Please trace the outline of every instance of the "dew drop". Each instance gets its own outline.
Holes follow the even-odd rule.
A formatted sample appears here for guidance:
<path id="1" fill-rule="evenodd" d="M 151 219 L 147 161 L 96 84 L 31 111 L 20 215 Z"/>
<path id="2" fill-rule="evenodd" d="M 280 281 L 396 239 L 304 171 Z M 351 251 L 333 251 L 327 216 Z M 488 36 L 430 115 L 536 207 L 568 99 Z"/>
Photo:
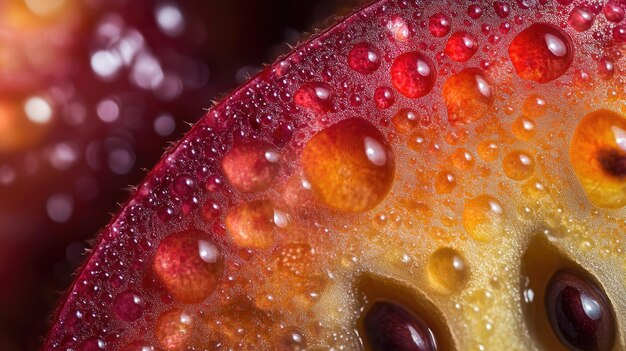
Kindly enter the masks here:
<path id="1" fill-rule="evenodd" d="M 516 150 L 510 152 L 504 157 L 502 166 L 505 174 L 508 178 L 518 181 L 528 179 L 534 173 L 535 165 L 533 157 L 529 154 L 525 152 Z"/>
<path id="2" fill-rule="evenodd" d="M 445 171 L 439 171 L 435 177 L 435 190 L 437 194 L 449 194 L 453 191 L 456 186 L 457 182 L 455 176 L 451 172 Z"/>
<path id="3" fill-rule="evenodd" d="M 229 212 L 226 218 L 226 225 L 232 239 L 235 244 L 240 247 L 256 249 L 268 249 L 274 244 L 274 207 L 271 201 L 267 200 L 257 200 L 240 205 Z"/>
<path id="4" fill-rule="evenodd" d="M 484 194 L 466 201 L 462 215 L 463 225 L 467 233 L 473 238 L 479 241 L 487 242 L 499 237 L 503 232 L 503 209 L 499 202 L 494 197 Z"/>
<path id="5" fill-rule="evenodd" d="M 195 183 L 192 177 L 182 175 L 175 178 L 172 186 L 174 193 L 180 196 L 185 196 L 190 195 L 193 191 L 195 187 Z"/>
<path id="6" fill-rule="evenodd" d="M 377 88 L 374 93 L 374 100 L 377 108 L 382 110 L 388 108 L 393 105 L 395 101 L 395 97 L 392 89 L 386 86 L 382 86 Z"/>
<path id="7" fill-rule="evenodd" d="M 427 95 L 433 87 L 435 80 L 435 72 L 434 67 L 431 61 L 418 52 L 409 52 L 401 55 L 394 60 L 391 69 L 391 77 L 394 87 L 400 91 L 404 95 L 410 98 L 417 98 Z"/>
<path id="8" fill-rule="evenodd" d="M 223 268 L 221 256 L 218 249 L 204 233 L 198 230 L 189 230 L 172 234 L 162 240 L 157 249 L 153 265 L 155 273 L 176 299 L 184 303 L 199 303 L 212 293 L 221 277 Z"/>
<path id="9" fill-rule="evenodd" d="M 362 212 L 373 208 L 382 201 L 389 190 L 393 181 L 394 165 L 391 150 L 382 134 L 370 123 L 361 119 L 352 118 L 340 122 L 325 129 L 313 136 L 304 149 L 301 156 L 301 163 L 304 171 L 314 191 L 323 203 L 332 208 L 347 212 Z"/>
<path id="10" fill-rule="evenodd" d="M 165 350 L 172 351 L 176 351 L 184 349 L 192 333 L 193 327 L 193 317 L 189 314 L 178 309 L 174 309 L 163 313 L 158 318 L 156 326 L 156 337 L 159 343 Z"/>
<path id="11" fill-rule="evenodd" d="M 459 62 L 464 62 L 468 60 L 477 52 L 478 48 L 478 44 L 474 36 L 464 31 L 460 31 L 452 34 L 448 40 L 445 48 L 445 52 L 452 61 Z"/>
<path id="12" fill-rule="evenodd" d="M 401 133 L 406 133 L 411 131 L 417 126 L 418 122 L 418 118 L 417 114 L 414 110 L 407 108 L 403 108 L 398 111 L 392 118 L 392 122 L 394 125 L 396 130 Z"/>
<path id="13" fill-rule="evenodd" d="M 455 250 L 450 248 L 443 248 L 436 251 L 428 258 L 427 265 L 427 274 L 429 282 L 434 289 L 441 293 L 448 294 L 461 290 L 465 285 L 469 278 L 469 270 L 466 262 L 463 256 Z"/>
<path id="14" fill-rule="evenodd" d="M 472 68 L 468 68 L 452 76 L 444 83 L 443 90 L 443 96 L 448 112 L 448 121 L 453 125 L 461 125 L 470 123 L 476 121 L 485 117 L 494 99 L 494 92 L 491 84 L 480 69 Z"/>
<path id="15" fill-rule="evenodd" d="M 441 13 L 436 13 L 429 18 L 428 28 L 431 34 L 436 37 L 443 37 L 447 35 L 450 31 L 450 19 L 445 15 Z"/>
<path id="16" fill-rule="evenodd" d="M 351 69 L 362 74 L 370 74 L 376 71 L 380 65 L 380 51 L 369 43 L 359 43 L 352 48 L 348 55 L 348 64 Z"/>
<path id="17" fill-rule="evenodd" d="M 571 10 L 568 20 L 568 24 L 574 29 L 579 32 L 587 31 L 592 26 L 594 22 L 595 16 L 593 12 L 587 8 L 583 6 L 577 6 Z"/>
<path id="18" fill-rule="evenodd" d="M 332 103 L 332 98 L 333 90 L 328 84 L 319 82 L 313 82 L 311 83 L 306 83 L 296 90 L 294 94 L 294 101 L 297 105 L 305 108 L 320 114 L 329 112 L 333 108 Z"/>
<path id="19" fill-rule="evenodd" d="M 118 295 L 115 299 L 112 309 L 116 316 L 122 320 L 128 322 L 132 322 L 138 319 L 142 316 L 145 306 L 143 298 L 137 293 L 131 290 L 128 290 Z"/>
<path id="20" fill-rule="evenodd" d="M 618 2 L 610 1 L 605 6 L 603 9 L 603 13 L 606 19 L 611 22 L 618 23 L 624 20 L 625 15 L 625 11 L 622 5 Z"/>
<path id="21" fill-rule="evenodd" d="M 501 18 L 505 18 L 509 16 L 511 10 L 509 4 L 505 2 L 497 1 L 493 3 L 493 5 L 495 13 Z"/>
<path id="22" fill-rule="evenodd" d="M 257 192 L 267 189 L 273 182 L 280 168 L 280 155 L 277 150 L 267 143 L 254 141 L 235 146 L 222 160 L 222 167 L 227 178 L 234 187 L 243 192 Z"/>
<path id="23" fill-rule="evenodd" d="M 551 25 L 542 23 L 532 25 L 517 35 L 513 40 L 509 48 L 509 55 L 517 73 L 522 79 L 535 81 L 541 83 L 546 83 L 558 78 L 564 74 L 570 66 L 572 62 L 573 48 L 570 38 L 561 30 Z"/>

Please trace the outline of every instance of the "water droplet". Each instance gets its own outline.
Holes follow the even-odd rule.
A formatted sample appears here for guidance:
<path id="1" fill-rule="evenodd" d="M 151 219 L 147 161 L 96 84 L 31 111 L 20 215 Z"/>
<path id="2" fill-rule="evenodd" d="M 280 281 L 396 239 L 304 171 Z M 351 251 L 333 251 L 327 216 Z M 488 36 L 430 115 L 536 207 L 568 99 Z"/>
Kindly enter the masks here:
<path id="1" fill-rule="evenodd" d="M 430 283 L 434 289 L 441 293 L 449 294 L 461 290 L 467 282 L 469 278 L 469 270 L 466 262 L 462 255 L 454 249 L 448 248 L 443 248 L 436 251 L 428 258 L 427 265 L 427 275 Z"/>
<path id="2" fill-rule="evenodd" d="M 618 23 L 623 20 L 625 16 L 625 12 L 623 6 L 619 3 L 615 1 L 609 1 L 603 9 L 603 13 L 606 19 L 611 22 Z"/>
<path id="3" fill-rule="evenodd" d="M 484 194 L 466 201 L 462 215 L 463 225 L 467 233 L 473 238 L 480 241 L 490 241 L 500 236 L 503 232 L 503 209 L 499 202 L 494 197 Z"/>
<path id="4" fill-rule="evenodd" d="M 594 24 L 595 16 L 593 12 L 587 8 L 583 6 L 577 6 L 571 10 L 568 20 L 568 24 L 574 29 L 579 32 L 582 32 L 588 30 Z"/>
<path id="5" fill-rule="evenodd" d="M 510 6 L 507 2 L 496 1 L 493 5 L 495 13 L 501 18 L 505 18 L 509 16 L 510 12 Z"/>
<path id="6" fill-rule="evenodd" d="M 546 83 L 555 79 L 563 75 L 571 65 L 573 54 L 573 47 L 570 38 L 561 30 L 549 24 L 538 23 L 532 25 L 517 35 L 513 40 L 509 48 L 509 55 L 517 73 L 523 79 L 535 81 L 541 83 Z"/>
<path id="7" fill-rule="evenodd" d="M 448 194 L 452 192 L 456 186 L 457 182 L 455 176 L 451 172 L 445 171 L 439 171 L 435 177 L 435 190 L 437 194 Z"/>
<path id="8" fill-rule="evenodd" d="M 482 7 L 476 4 L 472 4 L 468 6 L 467 13 L 469 17 L 473 19 L 477 19 L 481 17 L 483 12 Z"/>
<path id="9" fill-rule="evenodd" d="M 294 102 L 299 106 L 303 107 L 320 114 L 329 112 L 333 108 L 332 103 L 332 98 L 333 90 L 328 84 L 319 82 L 313 82 L 311 83 L 306 83 L 296 90 L 294 94 Z"/>
<path id="10" fill-rule="evenodd" d="M 445 15 L 441 13 L 436 13 L 429 18 L 429 23 L 428 28 L 431 34 L 436 37 L 443 37 L 447 35 L 450 31 L 450 19 Z"/>
<path id="11" fill-rule="evenodd" d="M 410 98 L 416 98 L 424 96 L 430 92 L 433 87 L 436 78 L 435 73 L 434 66 L 431 61 L 418 52 L 409 52 L 401 55 L 394 60 L 391 69 L 391 77 L 394 87 L 400 91 L 404 95 Z"/>
<path id="12" fill-rule="evenodd" d="M 226 225 L 233 241 L 237 246 L 242 247 L 256 249 L 268 249 L 274 244 L 274 207 L 271 201 L 267 200 L 258 200 L 243 204 L 230 211 L 226 218 Z"/>
<path id="13" fill-rule="evenodd" d="M 172 187 L 175 194 L 185 197 L 193 193 L 195 186 L 194 179 L 188 176 L 182 175 L 181 176 L 177 176 L 174 180 Z"/>
<path id="14" fill-rule="evenodd" d="M 393 37 L 396 41 L 403 42 L 407 41 L 410 35 L 410 31 L 408 26 L 405 20 L 399 17 L 395 17 L 387 23 L 387 28 Z"/>
<path id="15" fill-rule="evenodd" d="M 376 105 L 378 109 L 384 109 L 388 108 L 393 105 L 395 101 L 395 97 L 392 89 L 386 86 L 382 86 L 377 88 L 374 93 L 374 100 Z"/>
<path id="16" fill-rule="evenodd" d="M 132 322 L 138 319 L 142 316 L 145 306 L 143 298 L 137 293 L 131 290 L 129 290 L 119 294 L 115 299 L 112 309 L 116 316 L 122 320 L 128 322 Z"/>
<path id="17" fill-rule="evenodd" d="M 486 161 L 491 161 L 495 160 L 498 156 L 499 152 L 499 148 L 498 144 L 494 141 L 490 140 L 484 140 L 479 143 L 477 147 L 477 152 L 480 158 Z"/>
<path id="18" fill-rule="evenodd" d="M 539 95 L 531 94 L 525 100 L 524 104 L 522 108 L 522 112 L 526 118 L 536 118 L 544 115 L 547 110 L 547 103 L 545 99 Z"/>
<path id="19" fill-rule="evenodd" d="M 380 54 L 379 50 L 369 43 L 359 43 L 352 48 L 348 55 L 348 64 L 350 68 L 357 72 L 364 74 L 370 74 L 376 71 L 380 65 Z"/>
<path id="20" fill-rule="evenodd" d="M 223 266 L 220 251 L 203 232 L 194 229 L 169 235 L 161 241 L 157 249 L 153 265 L 154 270 L 156 274 L 176 299 L 184 303 L 198 303 L 208 297 L 215 288 L 222 275 Z"/>
<path id="21" fill-rule="evenodd" d="M 392 117 L 392 121 L 397 131 L 401 133 L 405 133 L 410 131 L 416 127 L 418 123 L 418 117 L 416 112 L 412 110 L 407 108 L 402 108 Z"/>
<path id="22" fill-rule="evenodd" d="M 461 125 L 473 122 L 485 117 L 494 99 L 494 90 L 491 84 L 480 69 L 472 68 L 468 68 L 452 76 L 444 83 L 443 90 L 443 96 L 448 112 L 448 121 L 453 125 Z"/>
<path id="23" fill-rule="evenodd" d="M 280 168 L 280 156 L 277 150 L 267 143 L 254 141 L 234 146 L 227 155 L 222 159 L 222 167 L 227 178 L 234 187 L 243 192 L 257 192 L 267 189 L 272 183 Z"/>
<path id="24" fill-rule="evenodd" d="M 606 58 L 601 58 L 598 64 L 598 73 L 601 79 L 608 80 L 613 77 L 615 71 L 615 67 L 612 61 Z"/>
<path id="25" fill-rule="evenodd" d="M 452 34 L 448 40 L 446 44 L 445 51 L 446 55 L 452 60 L 456 62 L 464 62 L 468 60 L 477 52 L 478 48 L 478 44 L 474 36 L 464 31 L 460 31 Z"/>
<path id="26" fill-rule="evenodd" d="M 159 343 L 165 350 L 172 351 L 183 350 L 192 334 L 193 328 L 193 317 L 189 314 L 178 309 L 174 309 L 163 313 L 158 318 L 156 326 L 156 337 Z"/>
<path id="27" fill-rule="evenodd" d="M 459 148 L 453 152 L 450 156 L 450 161 L 457 169 L 462 170 L 467 170 L 473 167 L 475 163 L 474 157 L 472 155 L 467 149 L 463 148 Z"/>
<path id="28" fill-rule="evenodd" d="M 535 124 L 530 120 L 523 117 L 519 117 L 513 121 L 511 128 L 513 134 L 520 140 L 528 141 L 533 138 L 536 132 L 535 128 Z"/>
<path id="29" fill-rule="evenodd" d="M 523 151 L 514 150 L 510 152 L 504 157 L 502 166 L 505 174 L 508 178 L 515 180 L 524 180 L 529 178 L 534 173 L 535 165 L 533 157 L 529 154 Z"/>
<path id="30" fill-rule="evenodd" d="M 325 204 L 337 210 L 348 212 L 362 212 L 373 208 L 382 201 L 389 190 L 393 181 L 394 165 L 391 150 L 381 133 L 370 123 L 361 119 L 352 118 L 340 122 L 325 129 L 316 134 L 306 145 L 301 156 L 301 163 L 305 173 L 314 191 Z"/>

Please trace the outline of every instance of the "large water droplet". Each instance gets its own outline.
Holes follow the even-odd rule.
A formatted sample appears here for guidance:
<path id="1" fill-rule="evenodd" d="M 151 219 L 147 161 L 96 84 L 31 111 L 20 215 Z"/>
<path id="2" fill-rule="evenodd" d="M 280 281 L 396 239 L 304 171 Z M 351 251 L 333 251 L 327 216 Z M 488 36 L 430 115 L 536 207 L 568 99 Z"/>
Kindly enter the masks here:
<path id="1" fill-rule="evenodd" d="M 215 288 L 222 275 L 223 265 L 219 250 L 206 234 L 198 230 L 190 230 L 172 234 L 161 241 L 157 249 L 153 265 L 154 270 L 156 274 L 176 299 L 184 303 L 198 303 L 208 297 Z"/>
<path id="2" fill-rule="evenodd" d="M 504 158 L 502 162 L 503 169 L 506 176 L 511 179 L 516 180 L 524 180 L 529 178 L 534 172 L 535 167 L 534 158 L 529 154 L 523 151 L 515 150 L 508 153 Z"/>
<path id="3" fill-rule="evenodd" d="M 267 143 L 254 141 L 235 146 L 230 151 L 222 160 L 222 167 L 226 176 L 231 184 L 237 189 L 244 192 L 255 192 L 267 189 L 272 183 L 280 168 L 280 155 L 276 149 Z"/>
<path id="4" fill-rule="evenodd" d="M 570 38 L 561 30 L 551 25 L 542 23 L 532 25 L 517 35 L 513 40 L 509 48 L 509 55 L 518 75 L 524 79 L 544 83 L 551 81 L 563 75 L 571 65 L 573 56 L 573 47 Z"/>
<path id="5" fill-rule="evenodd" d="M 294 94 L 294 102 L 299 106 L 303 107 L 320 114 L 328 112 L 333 108 L 332 103 L 332 98 L 333 90 L 328 84 L 319 82 L 313 82 L 311 83 L 306 83 L 296 90 Z"/>
<path id="6" fill-rule="evenodd" d="M 430 92 L 434 84 L 436 77 L 433 63 L 419 52 L 408 52 L 397 57 L 394 61 L 391 68 L 391 77 L 394 87 L 400 91 L 404 95 L 411 98 L 416 98 L 424 96 Z"/>
<path id="7" fill-rule="evenodd" d="M 368 210 L 374 207 L 383 199 L 393 183 L 394 166 L 391 150 L 381 133 L 370 123 L 362 119 L 352 118 L 340 122 L 317 133 L 307 144 L 302 153 L 301 163 L 305 173 L 315 192 L 325 204 L 337 210 L 349 212 L 359 212 Z"/>
<path id="8" fill-rule="evenodd" d="M 443 96 L 448 112 L 448 120 L 453 125 L 460 125 L 470 123 L 485 117 L 494 99 L 494 89 L 481 70 L 476 68 L 468 68 L 452 76 L 444 83 L 443 90 Z"/>

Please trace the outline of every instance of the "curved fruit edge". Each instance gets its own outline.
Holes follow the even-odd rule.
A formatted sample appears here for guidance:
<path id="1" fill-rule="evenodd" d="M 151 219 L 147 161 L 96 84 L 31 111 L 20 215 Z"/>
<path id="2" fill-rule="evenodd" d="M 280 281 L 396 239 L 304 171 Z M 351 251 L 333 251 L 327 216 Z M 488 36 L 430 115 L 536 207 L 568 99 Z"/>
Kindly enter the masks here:
<path id="1" fill-rule="evenodd" d="M 336 29 L 349 24 L 365 13 L 372 13 L 379 7 L 388 1 L 386 0 L 370 0 L 353 10 L 343 18 L 333 19 L 335 22 L 328 25 L 326 29 L 320 31 L 314 30 L 306 40 L 298 44 L 287 54 L 277 57 L 272 64 L 267 65 L 245 83 L 224 95 L 208 109 L 201 117 L 181 138 L 166 149 L 159 160 L 138 184 L 120 209 L 97 235 L 95 243 L 88 251 L 88 256 L 80 267 L 76 270 L 75 277 L 69 287 L 60 298 L 60 303 L 50 318 L 49 330 L 44 340 L 42 350 L 55 350 L 50 343 L 62 313 L 73 298 L 71 294 L 75 289 L 76 285 L 87 271 L 90 266 L 98 257 L 98 248 L 107 240 L 106 235 L 126 212 L 135 200 L 139 198 L 138 191 L 155 173 L 159 171 L 169 157 L 176 154 L 187 137 L 199 129 L 205 127 L 211 117 L 211 113 L 217 110 L 229 100 L 238 98 L 248 87 L 252 86 L 259 80 L 261 76 L 271 71 L 275 63 L 280 62 L 298 54 L 308 45 L 324 39 Z"/>

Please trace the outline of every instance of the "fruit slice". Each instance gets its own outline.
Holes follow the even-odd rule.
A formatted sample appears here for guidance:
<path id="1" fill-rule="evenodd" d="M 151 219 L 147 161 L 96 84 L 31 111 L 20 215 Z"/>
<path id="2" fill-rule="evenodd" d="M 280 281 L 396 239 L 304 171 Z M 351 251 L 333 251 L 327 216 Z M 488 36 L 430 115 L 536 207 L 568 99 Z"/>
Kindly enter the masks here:
<path id="1" fill-rule="evenodd" d="M 398 0 L 375 2 L 309 40 L 209 110 L 202 120 L 159 162 L 123 209 L 101 233 L 97 244 L 60 308 L 45 345 L 46 350 L 534 350 L 625 350 L 623 326 L 626 322 L 626 258 L 623 238 L 626 198 L 626 109 L 623 101 L 624 3 L 600 1 L 585 7 L 570 1 L 427 2 Z"/>

